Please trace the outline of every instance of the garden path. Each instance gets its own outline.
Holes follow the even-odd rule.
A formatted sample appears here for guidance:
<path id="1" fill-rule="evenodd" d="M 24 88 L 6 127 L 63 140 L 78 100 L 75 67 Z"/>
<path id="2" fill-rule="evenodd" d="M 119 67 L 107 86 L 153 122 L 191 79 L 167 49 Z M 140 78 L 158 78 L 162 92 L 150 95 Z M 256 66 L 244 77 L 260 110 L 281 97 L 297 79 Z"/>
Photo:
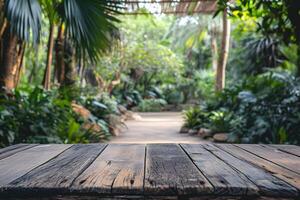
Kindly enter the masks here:
<path id="1" fill-rule="evenodd" d="M 182 113 L 176 112 L 160 112 L 158 113 L 139 113 L 142 119 L 138 120 L 132 120 L 126 122 L 127 128 L 118 136 L 111 139 L 108 143 L 200 143 L 205 142 L 198 137 L 187 134 L 180 134 L 179 131 L 183 123 Z"/>

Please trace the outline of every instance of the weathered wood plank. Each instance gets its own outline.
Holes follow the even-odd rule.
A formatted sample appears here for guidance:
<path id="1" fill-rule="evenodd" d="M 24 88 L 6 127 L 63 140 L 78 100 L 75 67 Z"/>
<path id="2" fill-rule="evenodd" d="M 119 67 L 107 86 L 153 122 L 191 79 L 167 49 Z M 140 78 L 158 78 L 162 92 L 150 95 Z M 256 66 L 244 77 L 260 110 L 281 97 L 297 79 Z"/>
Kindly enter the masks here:
<path id="1" fill-rule="evenodd" d="M 280 198 L 266 197 L 260 196 L 256 197 L 250 196 L 252 197 L 238 196 L 205 196 L 191 197 L 185 198 L 174 196 L 145 196 L 147 197 L 141 196 L 134 196 L 130 195 L 130 196 L 126 195 L 122 196 L 94 196 L 90 195 L 70 196 L 60 195 L 58 196 L 45 197 L 27 198 L 25 199 L 28 200 L 129 200 L 133 199 L 138 200 L 144 199 L 142 200 L 276 200 L 274 199 L 281 200 L 295 200 L 295 198 Z M 24 200 L 25 198 L 24 197 L 16 198 L 4 198 L 2 199 L 0 196 L 0 200 Z"/>
<path id="2" fill-rule="evenodd" d="M 242 173 L 255 184 L 256 184 L 260 191 L 261 195 L 276 197 L 276 196 L 285 197 L 296 197 L 298 194 L 298 190 L 285 182 L 275 177 L 269 173 L 265 170 L 253 164 L 242 159 L 239 159 L 215 146 L 212 144 L 205 144 L 204 147 L 226 163 Z"/>
<path id="3" fill-rule="evenodd" d="M 68 191 L 72 183 L 96 158 L 102 151 L 105 147 L 105 144 L 78 144 L 74 145 L 58 156 L 44 164 L 36 168 L 25 175 L 12 182 L 7 186 L 6 190 L 19 192 L 17 191 L 24 189 L 29 193 L 33 190 L 42 193 L 52 193 L 57 191 L 58 193 Z"/>
<path id="4" fill-rule="evenodd" d="M 75 181 L 72 186 L 72 190 L 84 192 L 92 192 L 104 194 L 143 194 L 144 167 L 145 153 L 145 145 L 129 144 L 110 144 L 98 157 Z"/>
<path id="5" fill-rule="evenodd" d="M 236 157 L 247 161 L 264 169 L 271 173 L 272 175 L 277 177 L 283 180 L 300 190 L 300 175 L 275 164 L 269 161 L 259 157 L 244 150 L 234 145 L 230 144 L 217 144 L 215 145 L 222 149 Z"/>
<path id="6" fill-rule="evenodd" d="M 258 195 L 259 190 L 246 176 L 239 172 L 234 169 L 218 158 L 210 152 L 205 149 L 199 144 L 183 144 L 181 145 L 192 159 L 192 160 L 214 187 L 214 194 L 219 195 L 234 195 L 232 196 L 241 195 Z"/>
<path id="7" fill-rule="evenodd" d="M 14 145 L 1 149 L 0 150 L 0 160 L 8 157 L 17 153 L 33 147 L 38 145 L 36 144 L 16 144 L 18 145 Z"/>
<path id="8" fill-rule="evenodd" d="M 243 144 L 239 144 L 241 145 L 237 145 L 237 146 L 246 150 L 249 152 L 254 154 L 260 157 L 270 161 L 285 168 L 295 172 L 296 173 L 300 174 L 300 158 L 294 155 L 280 151 L 271 147 L 267 145 Z"/>
<path id="9" fill-rule="evenodd" d="M 212 193 L 213 187 L 203 175 L 197 168 L 190 159 L 185 153 L 178 145 L 174 144 L 149 144 L 146 148 L 146 161 L 145 182 L 144 189 L 146 195 L 196 195 Z"/>
<path id="10" fill-rule="evenodd" d="M 300 146 L 292 145 L 268 145 L 271 146 L 281 151 L 295 155 L 300 157 Z"/>
<path id="11" fill-rule="evenodd" d="M 53 144 L 55 145 L 40 145 L 26 150 L 13 155 L 4 159 L 0 160 L 0 188 L 6 185 L 12 181 L 22 176 L 30 171 L 35 168 L 51 159 L 61 153 L 65 150 L 71 146 L 69 145 L 57 145 Z"/>
<path id="12" fill-rule="evenodd" d="M 17 144 L 9 146 L 8 146 L 4 148 L 0 148 L 0 154 L 5 153 L 9 151 L 23 147 L 29 145 L 27 144 Z"/>

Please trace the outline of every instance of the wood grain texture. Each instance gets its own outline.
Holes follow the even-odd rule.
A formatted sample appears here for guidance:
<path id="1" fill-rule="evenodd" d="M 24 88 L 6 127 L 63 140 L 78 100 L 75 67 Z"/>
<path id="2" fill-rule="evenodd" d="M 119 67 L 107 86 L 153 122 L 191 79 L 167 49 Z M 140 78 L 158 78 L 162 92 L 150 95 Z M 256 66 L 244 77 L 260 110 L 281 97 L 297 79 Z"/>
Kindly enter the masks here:
<path id="1" fill-rule="evenodd" d="M 250 196 L 252 197 L 238 196 L 206 196 L 190 197 L 186 198 L 174 196 L 145 196 L 147 197 L 141 196 L 134 196 L 130 195 L 118 196 L 94 196 L 90 195 L 78 196 L 70 196 L 58 195 L 60 196 L 42 197 L 38 197 L 26 198 L 26 200 L 132 200 L 130 199 L 138 200 L 142 200 L 140 199 L 147 200 L 276 200 L 274 199 L 281 200 L 295 200 L 295 198 L 272 198 L 260 196 L 256 197 Z M 0 200 L 23 200 L 25 199 L 23 197 L 19 198 L 4 198 L 2 199 L 0 196 Z"/>
<path id="2" fill-rule="evenodd" d="M 278 150 L 274 148 L 268 146 L 268 145 L 240 144 L 241 145 L 237 145 L 237 146 L 246 150 L 249 152 L 254 154 L 260 157 L 270 161 L 285 168 L 295 172 L 296 173 L 300 174 L 300 157 L 287 153 Z"/>
<path id="3" fill-rule="evenodd" d="M 260 191 L 260 194 L 267 196 L 278 197 L 276 196 L 285 197 L 294 197 L 298 196 L 298 192 L 296 188 L 295 188 L 283 181 L 275 177 L 267 171 L 253 164 L 242 159 L 239 159 L 230 154 L 211 144 L 205 144 L 204 147 L 226 163 L 234 168 L 238 171 L 242 173 L 255 184 L 256 184 Z"/>
<path id="4" fill-rule="evenodd" d="M 81 175 L 77 178 L 72 186 L 72 190 L 75 190 L 83 192 L 92 192 L 106 194 L 111 194 L 109 193 L 118 194 L 142 194 L 143 192 L 144 169 L 145 151 L 145 145 L 125 144 L 110 144 L 104 151 Z"/>
<path id="5" fill-rule="evenodd" d="M 181 148 L 175 144 L 148 144 L 146 148 L 146 161 L 145 182 L 144 189 L 146 195 L 190 195 L 196 195 L 212 193 L 213 187 L 207 180 Z"/>
<path id="6" fill-rule="evenodd" d="M 283 180 L 300 190 L 300 175 L 275 164 L 269 161 L 259 157 L 244 150 L 234 145 L 230 144 L 216 144 L 218 147 L 233 155 L 239 159 L 245 160 L 268 171 L 269 172 L 274 176 L 275 176 Z"/>
<path id="7" fill-rule="evenodd" d="M 17 144 L 9 146 L 8 146 L 4 148 L 0 148 L 0 154 L 6 153 L 6 152 L 14 150 L 28 145 L 29 144 Z"/>
<path id="8" fill-rule="evenodd" d="M 281 151 L 295 155 L 299 157 L 300 157 L 300 146 L 292 145 L 270 145 L 273 147 Z"/>
<path id="9" fill-rule="evenodd" d="M 74 145 L 61 154 L 44 164 L 36 168 L 25 175 L 10 183 L 7 190 L 19 190 L 26 189 L 28 193 L 38 190 L 41 192 L 56 192 L 60 193 L 68 190 L 75 178 L 79 176 L 96 158 L 102 151 L 106 145 L 104 144 L 86 144 L 84 145 L 78 144 Z"/>
<path id="10" fill-rule="evenodd" d="M 214 194 L 219 195 L 231 195 L 235 196 L 242 195 L 258 195 L 259 189 L 245 176 L 241 173 L 237 171 L 218 158 L 210 152 L 205 149 L 199 144 L 184 144 L 181 145 L 192 159 L 195 164 L 202 172 L 214 187 Z"/>
<path id="11" fill-rule="evenodd" d="M 0 160 L 8 157 L 17 153 L 33 147 L 38 145 L 36 144 L 16 144 L 18 145 L 14 145 L 1 149 L 0 150 Z"/>
<path id="12" fill-rule="evenodd" d="M 66 145 L 41 145 L 33 146 L 21 144 L 0 150 L 0 156 L 7 155 L 0 160 L 0 200 L 29 198 L 30 199 L 135 199 L 218 199 L 222 200 L 229 199 L 286 199 L 290 198 L 299 199 L 300 183 L 300 174 L 296 172 L 299 165 L 298 147 L 287 145 L 279 146 L 273 145 L 199 144 L 150 144 L 146 145 L 140 144 L 108 144 Z"/>
<path id="13" fill-rule="evenodd" d="M 56 144 L 58 145 L 52 144 L 54 145 L 40 145 L 26 150 L 18 153 L 6 158 L 0 160 L 0 188 L 4 186 L 27 173 L 33 169 L 39 166 L 61 153 L 65 150 L 71 146 L 69 145 L 62 145 Z"/>

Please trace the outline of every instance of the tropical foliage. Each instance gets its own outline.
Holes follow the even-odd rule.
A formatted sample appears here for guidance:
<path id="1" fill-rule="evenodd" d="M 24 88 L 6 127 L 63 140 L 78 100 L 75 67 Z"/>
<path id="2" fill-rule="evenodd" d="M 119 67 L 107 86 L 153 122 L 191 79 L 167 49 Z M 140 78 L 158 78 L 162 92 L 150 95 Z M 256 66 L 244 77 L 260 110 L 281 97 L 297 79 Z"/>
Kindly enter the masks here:
<path id="1" fill-rule="evenodd" d="M 119 128 L 124 126 L 125 116 L 132 111 L 151 112 L 171 111 L 189 107 L 184 113 L 186 127 L 190 129 L 208 129 L 213 133 L 230 133 L 230 142 L 265 143 L 282 143 L 299 144 L 300 104 L 299 75 L 300 64 L 299 3 L 295 0 L 266 1 L 262 0 L 240 0 L 234 1 L 218 0 L 218 10 L 215 16 L 201 15 L 180 16 L 154 15 L 151 11 L 143 10 L 144 15 L 138 16 L 119 15 L 122 4 L 117 1 L 85 0 L 0 0 L 0 146 L 23 142 L 54 143 L 77 143 L 102 142 L 117 134 Z"/>
<path id="2" fill-rule="evenodd" d="M 297 25 L 295 23 L 295 17 L 300 14 L 295 13 L 295 10 L 299 10 L 299 6 L 295 5 L 295 1 L 286 1 L 272 2 L 255 0 L 251 1 L 237 1 L 233 4 L 220 0 L 219 5 L 220 11 L 227 9 L 234 25 L 232 32 L 232 46 L 230 53 L 227 71 L 229 76 L 227 79 L 228 87 L 221 92 L 210 96 L 199 106 L 185 112 L 185 126 L 194 129 L 207 128 L 214 133 L 229 133 L 229 142 L 255 143 L 280 143 L 299 144 L 299 134 L 297 130 L 299 127 L 300 121 L 297 108 L 299 103 L 299 81 L 297 77 L 297 69 L 300 56 L 297 52 L 299 45 L 297 42 Z M 286 19 L 284 22 L 280 19 Z M 290 6 L 294 6 L 293 10 Z"/>
<path id="3" fill-rule="evenodd" d="M 13 98 L 6 96 L 2 96 L 0 102 L 0 142 L 1 140 L 0 146 L 4 146 L 17 143 L 24 143 L 28 142 L 39 143 L 78 143 L 97 142 L 106 140 L 111 134 L 104 116 L 87 115 L 87 119 L 73 111 L 71 102 L 69 100 L 62 98 L 59 90 L 45 91 L 41 87 L 17 89 L 13 92 Z M 93 104 L 98 105 L 102 105 L 104 110 L 107 109 L 107 106 L 97 101 L 93 101 Z M 86 104 L 88 104 L 89 100 L 86 100 Z"/>
<path id="4" fill-rule="evenodd" d="M 186 119 L 186 126 L 193 128 L 209 128 L 215 133 L 230 133 L 233 141 L 247 143 L 256 143 L 260 142 L 267 143 L 279 143 L 300 144 L 300 136 L 298 132 L 299 128 L 300 120 L 299 110 L 300 106 L 300 87 L 298 79 L 288 74 L 282 73 L 275 73 L 271 72 L 257 76 L 249 77 L 239 84 L 234 85 L 218 94 L 205 104 L 190 110 L 185 113 Z"/>

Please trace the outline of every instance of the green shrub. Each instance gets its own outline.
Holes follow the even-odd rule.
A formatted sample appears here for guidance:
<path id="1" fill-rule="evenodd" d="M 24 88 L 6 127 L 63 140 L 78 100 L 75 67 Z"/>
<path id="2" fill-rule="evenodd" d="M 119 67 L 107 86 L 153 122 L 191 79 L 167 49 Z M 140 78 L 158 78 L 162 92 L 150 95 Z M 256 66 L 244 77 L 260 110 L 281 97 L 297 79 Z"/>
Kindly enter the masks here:
<path id="1" fill-rule="evenodd" d="M 85 98 L 84 99 L 82 102 L 82 103 L 86 108 L 90 110 L 93 115 L 101 119 L 105 118 L 106 115 L 111 114 L 120 114 L 118 108 L 118 104 L 116 100 L 105 93 L 102 94 L 95 97 L 91 97 Z"/>
<path id="2" fill-rule="evenodd" d="M 193 107 L 195 108 L 191 108 L 185 111 L 184 112 L 184 118 L 185 122 L 184 126 L 191 129 L 198 129 L 205 126 L 205 125 L 208 121 L 209 115 L 209 113 L 205 112 L 199 107 Z"/>
<path id="3" fill-rule="evenodd" d="M 206 124 L 207 128 L 210 128 L 213 132 L 220 133 L 229 132 L 230 130 L 231 113 L 226 111 L 215 111 L 210 113 L 209 120 L 210 123 L 208 123 Z"/>
<path id="4" fill-rule="evenodd" d="M 182 91 L 178 88 L 174 87 L 173 85 L 169 85 L 164 91 L 164 95 L 166 100 L 169 104 L 173 104 L 177 105 L 183 103 L 184 99 L 184 95 Z"/>
<path id="5" fill-rule="evenodd" d="M 121 127 L 124 125 L 120 117 L 121 113 L 119 112 L 118 105 L 117 101 L 112 97 L 105 93 L 102 94 L 95 97 L 90 97 L 86 99 L 83 101 L 83 105 L 95 116 L 98 122 L 101 118 L 101 122 L 100 126 L 104 126 L 101 129 L 107 131 L 103 134 L 106 135 L 113 135 L 116 128 Z"/>
<path id="6" fill-rule="evenodd" d="M 242 142 L 253 143 L 279 143 L 300 144 L 300 83 L 298 79 L 288 74 L 282 73 L 276 73 L 270 72 L 258 76 L 254 76 L 247 79 L 226 89 L 208 101 L 206 105 L 200 110 L 197 108 L 185 113 L 186 119 L 186 124 L 193 128 L 204 127 L 209 128 L 216 132 L 228 132 Z M 204 116 L 208 117 L 205 121 Z"/>
<path id="7" fill-rule="evenodd" d="M 25 143 L 29 142 L 44 143 L 85 143 L 93 141 L 99 141 L 107 137 L 107 132 L 103 129 L 98 131 L 82 129 L 82 125 L 86 122 L 79 116 L 73 112 L 70 101 L 60 98 L 61 96 L 58 90 L 54 90 L 47 92 L 41 88 L 37 87 L 33 89 L 28 88 L 15 90 L 12 97 L 6 96 L 2 96 L 0 99 L 0 146 L 5 146 L 16 143 Z M 98 118 L 90 119 L 88 120 L 92 123 L 101 123 Z"/>
<path id="8" fill-rule="evenodd" d="M 162 111 L 162 110 L 167 103 L 165 100 L 161 99 L 146 99 L 142 101 L 138 106 L 138 111 L 143 112 L 157 112 Z"/>

